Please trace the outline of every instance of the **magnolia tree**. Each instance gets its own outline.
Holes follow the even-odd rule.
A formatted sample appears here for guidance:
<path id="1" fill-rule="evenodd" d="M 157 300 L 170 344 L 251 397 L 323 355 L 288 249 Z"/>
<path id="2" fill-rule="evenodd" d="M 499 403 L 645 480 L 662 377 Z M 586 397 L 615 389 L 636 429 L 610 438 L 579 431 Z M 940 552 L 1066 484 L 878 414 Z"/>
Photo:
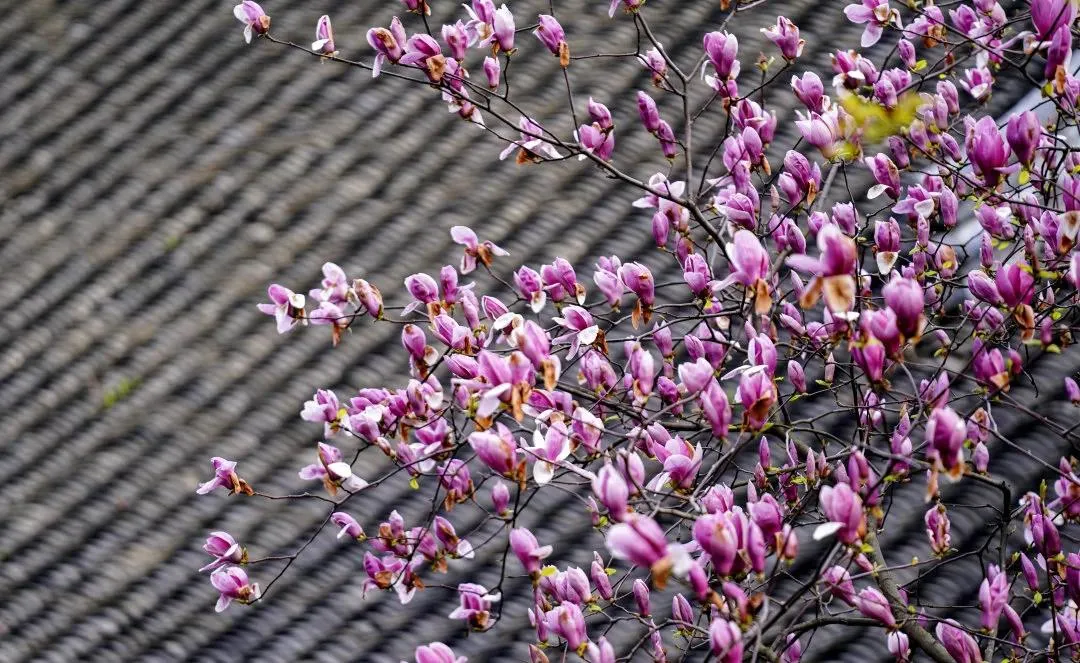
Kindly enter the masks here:
<path id="1" fill-rule="evenodd" d="M 1072 0 L 1036 0 L 1006 9 L 993 0 L 891 5 L 886 0 L 844 6 L 847 20 L 864 27 L 859 48 L 834 52 L 830 87 L 804 62 L 799 27 L 782 15 L 760 30 L 776 49 L 756 61 L 758 84 L 747 83 L 737 39 L 723 28 L 755 3 L 721 2 L 722 19 L 688 58 L 670 56 L 653 35 L 644 1 L 612 0 L 609 14 L 638 30 L 634 53 L 571 52 L 555 7 L 536 17 L 482 0 L 463 7 L 405 0 L 410 17 L 368 30 L 369 60 L 341 58 L 328 16 L 319 19 L 311 48 L 276 37 L 265 9 L 248 0 L 233 9 L 249 41 L 254 37 L 336 62 L 416 82 L 416 94 L 439 94 L 450 110 L 490 135 L 492 155 L 549 168 L 577 158 L 641 193 L 628 216 L 651 217 L 651 237 L 682 278 L 660 284 L 646 265 L 607 255 L 583 276 L 562 257 L 543 265 L 520 265 L 476 228 L 453 227 L 461 261 L 404 279 L 411 304 L 385 307 L 379 286 L 326 263 L 321 284 L 304 295 L 275 283 L 260 310 L 274 317 L 280 334 L 308 325 L 328 327 L 336 344 L 354 324 L 388 324 L 400 327 L 403 383 L 365 386 L 348 398 L 320 388 L 299 415 L 322 428 L 324 440 L 298 476 L 323 487 L 298 496 L 328 503 L 323 529 L 337 529 L 363 559 L 366 590 L 392 592 L 404 604 L 451 569 L 468 578 L 481 551 L 499 574 L 497 583 L 457 583 L 459 606 L 446 616 L 464 630 L 485 631 L 499 623 L 505 580 L 528 577 L 532 590 L 512 598 L 529 604 L 533 661 L 649 657 L 661 662 L 694 651 L 727 663 L 749 658 L 793 662 L 811 652 L 813 634 L 853 626 L 869 628 L 897 661 L 1080 660 L 1080 556 L 1076 551 L 1080 482 L 1073 457 L 1036 458 L 1048 481 L 1023 495 L 996 471 L 992 451 L 1019 448 L 994 421 L 1005 411 L 1076 449 L 1075 413 L 1040 416 L 1017 398 L 1027 362 L 1071 343 L 1080 277 L 1079 79 L 1069 65 L 1078 9 Z M 619 161 L 613 113 L 599 100 L 575 98 L 571 79 L 578 67 L 601 66 L 599 55 L 636 60 L 652 80 L 652 90 L 636 92 L 638 118 L 620 118 L 620 132 L 649 132 L 667 172 L 636 174 Z M 263 599 L 258 584 L 276 581 L 298 555 L 257 558 L 226 532 L 213 532 L 205 543 L 218 610 Z M 511 62 L 526 57 L 545 59 L 565 84 L 563 116 L 540 120 L 510 92 Z M 524 526 L 534 496 L 557 491 L 572 494 L 595 534 L 579 541 L 550 540 Z M 907 491 L 925 508 L 923 554 L 904 565 L 887 565 L 879 539 L 890 531 L 889 507 Z M 916 580 L 971 556 L 973 605 L 933 606 Z M 428 516 L 411 522 L 395 511 L 362 523 L 370 493 L 400 481 L 432 500 Z M 944 496 L 966 486 L 993 491 L 995 503 L 969 506 L 986 525 L 961 555 L 950 542 L 950 520 L 961 507 Z M 1032 108 L 999 121 L 983 108 L 999 79 L 1026 82 L 1039 96 Z M 232 460 L 213 458 L 214 477 L 197 491 L 260 495 Z M 795 105 L 797 143 L 777 146 L 775 105 Z M 445 644 L 418 642 L 418 663 L 464 661 Z M 548 565 L 545 558 L 586 553 L 590 568 Z M 1069 378 L 1049 387 L 1080 403 L 1080 388 Z M 696 120 L 720 116 L 719 131 L 695 130 Z M 862 171 L 874 184 L 855 192 L 848 177 Z M 880 41 L 893 47 L 875 62 L 868 50 Z M 448 22 L 436 30 L 433 9 Z"/>

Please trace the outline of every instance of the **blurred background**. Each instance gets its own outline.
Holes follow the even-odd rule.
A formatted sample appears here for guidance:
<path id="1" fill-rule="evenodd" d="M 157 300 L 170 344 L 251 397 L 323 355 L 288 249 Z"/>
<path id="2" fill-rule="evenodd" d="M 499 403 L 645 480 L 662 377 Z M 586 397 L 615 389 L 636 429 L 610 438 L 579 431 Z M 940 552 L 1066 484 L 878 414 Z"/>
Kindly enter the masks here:
<path id="1" fill-rule="evenodd" d="M 226 529 L 258 556 L 291 554 L 315 532 L 327 512 L 319 502 L 194 495 L 197 485 L 211 477 L 210 456 L 237 460 L 239 473 L 259 491 L 282 495 L 312 488 L 296 471 L 314 460 L 321 427 L 299 420 L 301 406 L 318 387 L 334 388 L 343 399 L 360 387 L 405 385 L 398 327 L 363 322 L 332 349 L 328 329 L 306 328 L 282 337 L 256 308 L 272 280 L 302 292 L 317 284 L 325 260 L 379 286 L 390 304 L 401 304 L 404 276 L 459 261 L 447 229 L 465 224 L 512 252 L 499 271 L 564 256 L 581 268 L 585 283 L 597 256 L 617 253 L 674 275 L 649 238 L 649 214 L 630 208 L 636 193 L 578 162 L 525 167 L 497 160 L 503 144 L 453 115 L 432 90 L 315 58 L 259 39 L 246 46 L 229 1 L 156 2 L 27 0 L 0 5 L 0 263 L 0 661 L 411 661 L 414 646 L 441 638 L 474 660 L 528 660 L 527 581 L 511 583 L 506 614 L 494 634 L 466 639 L 460 624 L 444 618 L 457 602 L 454 592 L 433 586 L 404 608 L 390 595 L 362 596 L 362 547 L 322 534 L 258 604 L 216 614 L 201 547 L 209 531 Z M 648 75 L 630 58 L 575 62 L 569 71 L 580 103 L 590 94 L 611 107 L 618 125 L 616 161 L 641 179 L 667 168 L 652 137 L 638 126 L 634 90 L 651 89 Z M 758 33 L 782 13 L 796 21 L 808 42 L 803 60 L 824 65 L 837 44 L 857 45 L 861 28 L 843 20 L 843 2 L 768 1 L 737 17 L 730 26 L 740 37 L 744 85 L 754 85 L 758 53 L 776 54 Z M 396 2 L 285 3 L 266 0 L 275 36 L 310 44 L 319 14 L 330 13 L 341 55 L 371 61 L 364 32 L 401 14 L 411 34 L 420 24 Z M 558 63 L 524 32 L 510 73 L 519 104 L 566 135 L 571 130 Z M 636 32 L 628 17 L 607 18 L 607 1 L 556 3 L 573 54 L 634 51 Z M 659 40 L 684 67 L 697 60 L 702 36 L 723 19 L 716 2 L 655 2 L 648 5 Z M 556 564 L 589 562 L 566 544 L 590 531 L 572 497 L 538 504 L 531 524 L 556 547 Z M 397 506 L 409 522 L 428 512 L 427 496 L 392 485 L 351 506 L 369 532 Z M 821 660 L 880 657 L 885 648 L 839 637 L 810 651 Z M 791 146 L 793 101 L 781 86 L 777 146 Z M 449 587 L 466 577 L 498 578 L 490 560 L 499 549 L 478 556 L 475 572 L 456 569 L 444 580 Z M 520 27 L 550 6 L 547 1 L 511 3 Z M 434 25 L 465 16 L 458 4 L 435 0 Z M 699 124 L 704 136 L 724 125 L 719 110 Z M 251 569 L 264 586 L 280 565 Z M 472 50 L 469 62 L 477 73 L 483 53 Z M 1009 107 L 1007 85 L 994 103 Z"/>

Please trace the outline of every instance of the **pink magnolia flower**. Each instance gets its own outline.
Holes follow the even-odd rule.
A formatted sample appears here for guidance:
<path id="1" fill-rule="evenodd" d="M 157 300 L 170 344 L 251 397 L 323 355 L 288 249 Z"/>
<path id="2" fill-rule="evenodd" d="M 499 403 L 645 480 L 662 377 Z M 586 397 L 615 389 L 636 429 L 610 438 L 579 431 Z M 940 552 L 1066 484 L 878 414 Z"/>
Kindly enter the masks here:
<path id="1" fill-rule="evenodd" d="M 776 26 L 772 28 L 762 28 L 761 32 L 780 49 L 784 58 L 789 61 L 793 61 L 800 56 L 806 41 L 800 38 L 799 29 L 791 20 L 783 16 L 778 16 Z"/>
<path id="2" fill-rule="evenodd" d="M 553 15 L 539 14 L 538 19 L 538 27 L 533 33 L 553 55 L 559 56 L 562 67 L 567 67 L 570 62 L 570 53 L 563 28 Z"/>
<path id="3" fill-rule="evenodd" d="M 518 467 L 518 453 L 517 444 L 509 430 L 503 424 L 499 423 L 496 429 L 489 429 L 485 431 L 474 431 L 467 439 L 481 461 L 498 473 L 508 477 L 514 477 Z"/>
<path id="4" fill-rule="evenodd" d="M 983 659 L 978 645 L 973 637 L 959 626 L 956 621 L 948 619 L 939 622 L 935 630 L 937 637 L 950 655 L 959 663 L 982 663 Z"/>
<path id="5" fill-rule="evenodd" d="M 483 68 L 489 89 L 494 90 L 498 89 L 501 73 L 501 65 L 498 59 L 490 56 L 486 56 L 483 64 Z"/>
<path id="6" fill-rule="evenodd" d="M 303 294 L 296 293 L 278 284 L 271 284 L 268 289 L 268 295 L 272 304 L 258 304 L 257 307 L 262 313 L 275 316 L 278 334 L 282 334 L 292 330 L 298 324 L 304 320 L 305 316 L 304 308 L 305 304 L 305 298 Z"/>
<path id="7" fill-rule="evenodd" d="M 501 595 L 497 593 L 489 593 L 487 589 L 480 585 L 472 583 L 460 583 L 458 589 L 460 605 L 448 615 L 450 619 L 460 619 L 465 621 L 471 630 L 482 631 L 490 627 L 489 621 L 492 604 L 500 600 Z"/>
<path id="8" fill-rule="evenodd" d="M 429 644 L 421 646 L 416 649 L 415 656 L 416 663 L 467 663 L 467 657 L 463 656 L 456 656 L 452 649 L 446 645 L 440 642 L 433 642 Z"/>
<path id="9" fill-rule="evenodd" d="M 1031 269 L 1025 262 L 1014 262 L 1001 267 L 995 277 L 995 284 L 1004 304 L 1012 308 L 1023 305 L 1030 304 L 1034 293 L 1034 278 L 1031 273 Z"/>
<path id="10" fill-rule="evenodd" d="M 555 470 L 571 453 L 570 441 L 565 424 L 558 422 L 549 426 L 546 434 L 541 434 L 539 428 L 533 431 L 533 446 L 525 447 L 535 461 L 533 467 L 533 473 L 534 479 L 538 485 L 544 485 L 552 480 Z"/>
<path id="11" fill-rule="evenodd" d="M 735 623 L 721 617 L 712 619 L 709 629 L 709 640 L 711 650 L 719 663 L 741 663 L 744 649 L 741 630 Z"/>
<path id="12" fill-rule="evenodd" d="M 1049 41 L 1061 26 L 1070 26 L 1076 19 L 1078 7 L 1069 0 L 1032 0 L 1031 5 L 1031 17 L 1032 23 L 1036 30 L 1036 37 L 1041 41 Z"/>
<path id="13" fill-rule="evenodd" d="M 635 514 L 608 530 L 606 542 L 608 548 L 615 557 L 626 560 L 635 565 L 650 568 L 669 557 L 669 545 L 663 530 L 652 518 Z"/>
<path id="14" fill-rule="evenodd" d="M 968 119 L 965 143 L 966 151 L 974 169 L 988 188 L 995 188 L 1006 171 L 1010 153 L 1009 145 L 999 130 L 993 117 L 988 115 L 976 121 Z"/>
<path id="15" fill-rule="evenodd" d="M 839 598 L 850 605 L 855 605 L 856 601 L 856 596 L 853 583 L 848 571 L 842 567 L 834 565 L 823 572 L 822 577 L 822 581 L 826 586 L 832 596 Z"/>
<path id="16" fill-rule="evenodd" d="M 1009 596 L 1009 580 L 1007 574 L 996 565 L 991 564 L 987 566 L 986 576 L 980 585 L 979 594 L 979 600 L 981 611 L 981 624 L 983 628 L 992 633 L 996 632 L 1001 613 L 1007 603 Z"/>
<path id="17" fill-rule="evenodd" d="M 337 537 L 339 539 L 344 536 L 348 536 L 358 541 L 362 541 L 367 538 L 362 528 L 355 518 L 348 514 L 343 512 L 334 512 L 331 516 L 331 521 L 340 528 Z"/>
<path id="18" fill-rule="evenodd" d="M 424 72 L 430 82 L 437 84 L 441 82 L 447 71 L 448 63 L 447 58 L 442 54 L 441 47 L 434 38 L 426 34 L 415 34 L 406 41 L 404 47 L 405 54 L 398 61 L 403 65 L 416 67 Z"/>
<path id="19" fill-rule="evenodd" d="M 324 423 L 324 437 L 332 437 L 340 429 L 341 406 L 337 397 L 332 390 L 318 389 L 311 400 L 305 402 L 300 415 L 301 419 L 315 423 Z"/>
<path id="20" fill-rule="evenodd" d="M 962 475 L 964 468 L 964 460 L 963 443 L 966 437 L 967 428 L 964 422 L 954 410 L 946 406 L 934 410 L 931 414 L 925 428 L 925 438 L 930 448 L 926 455 L 941 469 L 947 472 L 951 478 L 956 479 Z"/>
<path id="21" fill-rule="evenodd" d="M 316 29 L 316 39 L 311 46 L 311 50 L 318 54 L 331 56 L 336 54 L 337 50 L 335 45 L 331 23 L 328 15 L 323 15 L 318 19 Z"/>
<path id="22" fill-rule="evenodd" d="M 921 285 L 913 279 L 901 277 L 897 274 L 882 290 L 887 307 L 895 313 L 897 327 L 904 337 L 911 339 L 920 336 L 925 320 L 923 313 L 924 305 L 924 293 Z"/>
<path id="23" fill-rule="evenodd" d="M 789 256 L 786 263 L 797 271 L 813 274 L 814 278 L 800 298 L 800 303 L 805 307 L 811 307 L 823 290 L 828 309 L 834 313 L 846 313 L 854 306 L 856 294 L 856 284 L 853 275 L 857 259 L 857 250 L 854 240 L 848 236 L 835 224 L 826 224 L 818 234 L 817 243 L 820 253 L 819 258 L 815 259 L 805 254 Z"/>
<path id="24" fill-rule="evenodd" d="M 861 47 L 867 48 L 876 44 L 881 37 L 884 26 L 893 25 L 898 28 L 902 27 L 898 10 L 890 8 L 888 0 L 862 0 L 861 4 L 851 4 L 844 8 L 845 16 L 854 24 L 866 24 L 861 39 Z"/>
<path id="25" fill-rule="evenodd" d="M 638 59 L 651 74 L 653 85 L 659 87 L 663 86 L 667 72 L 667 62 L 660 50 L 656 48 L 653 48 L 638 56 Z"/>
<path id="26" fill-rule="evenodd" d="M 304 467 L 299 472 L 299 478 L 306 480 L 321 480 L 331 495 L 335 495 L 338 485 L 351 493 L 359 491 L 368 486 L 366 481 L 353 474 L 351 465 L 344 461 L 343 454 L 338 448 L 320 441 L 318 445 L 318 462 Z"/>
<path id="27" fill-rule="evenodd" d="M 378 77 L 384 64 L 388 62 L 395 64 L 401 60 L 405 53 L 404 47 L 407 41 L 407 37 L 401 21 L 395 16 L 392 20 L 389 29 L 380 27 L 369 29 L 366 34 L 367 41 L 372 48 L 376 50 L 376 56 L 373 64 L 372 73 L 373 77 Z"/>
<path id="28" fill-rule="evenodd" d="M 751 430 L 761 430 L 768 420 L 771 409 L 778 399 L 778 395 L 773 378 L 763 368 L 746 370 L 742 375 L 735 397 L 744 406 L 744 421 Z"/>
<path id="29" fill-rule="evenodd" d="M 951 549 L 950 522 L 944 505 L 938 504 L 927 511 L 924 517 L 927 535 L 929 539 L 932 552 L 939 557 L 947 555 Z"/>
<path id="30" fill-rule="evenodd" d="M 500 52 L 510 53 L 514 51 L 515 24 L 512 12 L 504 3 L 492 14 L 488 23 L 490 30 L 488 36 L 479 42 L 480 46 L 491 45 L 493 56 Z"/>
<path id="31" fill-rule="evenodd" d="M 812 70 L 804 73 L 802 77 L 792 76 L 791 85 L 796 96 L 811 112 L 824 113 L 831 104 L 829 97 L 825 95 L 821 79 Z"/>
<path id="32" fill-rule="evenodd" d="M 197 490 L 197 494 L 206 494 L 219 487 L 227 489 L 231 494 L 244 493 L 249 495 L 254 494 L 251 486 L 237 475 L 235 471 L 236 462 L 219 457 L 213 457 L 211 461 L 215 472 L 214 478 L 200 485 Z"/>
<path id="33" fill-rule="evenodd" d="M 535 582 L 539 580 L 540 562 L 552 554 L 553 549 L 550 545 L 540 546 L 535 536 L 528 528 L 518 528 L 510 531 L 509 542 L 512 550 L 528 573 L 532 576 Z"/>
<path id="34" fill-rule="evenodd" d="M 245 25 L 244 32 L 245 42 L 250 43 L 252 38 L 253 33 L 261 35 L 268 33 L 270 25 L 270 18 L 265 12 L 259 4 L 251 0 L 245 0 L 234 7 L 233 12 L 236 18 Z"/>
<path id="35" fill-rule="evenodd" d="M 1039 146 L 1043 127 L 1034 111 L 1029 110 L 1012 116 L 1009 121 L 1006 128 L 1006 138 L 1018 160 L 1029 167 L 1033 161 L 1036 150 Z"/>
<path id="36" fill-rule="evenodd" d="M 770 257 L 755 234 L 745 229 L 741 229 L 735 232 L 734 240 L 727 248 L 727 253 L 731 262 L 732 272 L 729 277 L 713 285 L 713 291 L 718 292 L 736 282 L 746 287 L 753 296 L 755 304 L 755 313 L 766 313 L 773 305 L 768 282 L 770 267 Z"/>
<path id="37" fill-rule="evenodd" d="M 887 635 L 887 647 L 890 653 L 897 658 L 898 663 L 907 663 L 910 659 L 911 654 L 908 636 L 900 631 L 890 631 Z"/>
<path id="38" fill-rule="evenodd" d="M 735 35 L 724 32 L 709 32 L 704 37 L 704 47 L 705 53 L 714 71 L 714 75 L 707 75 L 703 66 L 702 75 L 708 85 L 723 96 L 728 97 L 736 97 L 738 93 L 735 80 L 740 72 L 740 64 L 737 58 L 738 48 L 738 41 Z"/>
<path id="39" fill-rule="evenodd" d="M 505 159 L 516 149 L 520 150 L 516 161 L 520 164 L 540 161 L 546 159 L 557 159 L 562 157 L 552 144 L 544 139 L 545 133 L 542 127 L 523 115 L 519 121 L 520 137 L 519 141 L 510 143 L 500 154 L 500 161 Z"/>
<path id="40" fill-rule="evenodd" d="M 584 653 L 588 642 L 586 627 L 584 616 L 579 606 L 569 601 L 563 601 L 560 605 L 547 612 L 544 617 L 549 629 L 554 633 L 566 641 L 569 649 L 578 652 Z"/>
<path id="41" fill-rule="evenodd" d="M 199 569 L 200 572 L 216 569 L 226 564 L 241 564 L 246 562 L 247 554 L 243 547 L 239 545 L 231 535 L 223 531 L 219 531 L 210 533 L 203 547 L 204 551 L 214 557 L 213 561 Z"/>
<path id="42" fill-rule="evenodd" d="M 814 533 L 814 539 L 820 539 L 835 533 L 842 543 L 852 544 L 861 539 L 865 532 L 866 523 L 862 498 L 845 483 L 839 483 L 835 486 L 825 486 L 821 488 L 819 497 L 822 510 L 829 522 L 818 527 Z"/>
<path id="43" fill-rule="evenodd" d="M 628 13 L 636 12 L 639 7 L 644 4 L 645 0 L 611 0 L 609 7 L 609 17 L 613 17 L 616 10 L 621 2 L 624 7 L 624 11 Z"/>
<path id="44" fill-rule="evenodd" d="M 628 511 L 629 487 L 619 471 L 612 464 L 605 464 L 597 473 L 592 482 L 592 490 L 599 500 L 607 509 L 612 520 L 619 521 L 623 520 Z"/>
<path id="45" fill-rule="evenodd" d="M 237 566 L 226 566 L 213 572 L 210 577 L 211 583 L 220 594 L 215 607 L 216 612 L 223 612 L 234 600 L 245 604 L 257 600 L 261 597 L 261 591 L 257 583 L 251 583 L 245 571 Z"/>

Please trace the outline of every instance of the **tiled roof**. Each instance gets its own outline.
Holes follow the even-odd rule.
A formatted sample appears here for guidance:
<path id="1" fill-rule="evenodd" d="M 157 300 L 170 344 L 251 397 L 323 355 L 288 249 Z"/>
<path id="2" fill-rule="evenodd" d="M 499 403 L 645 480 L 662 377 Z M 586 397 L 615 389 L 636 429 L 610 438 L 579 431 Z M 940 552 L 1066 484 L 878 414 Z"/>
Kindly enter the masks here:
<path id="1" fill-rule="evenodd" d="M 315 387 L 354 388 L 402 383 L 402 356 L 395 327 L 363 325 L 332 350 L 326 330 L 308 329 L 282 338 L 255 308 L 271 280 L 301 289 L 316 282 L 326 259 L 372 281 L 398 303 L 404 276 L 458 260 L 448 227 L 467 223 L 533 266 L 561 254 L 582 267 L 615 252 L 671 270 L 650 244 L 647 216 L 629 207 L 635 193 L 600 176 L 587 164 L 523 167 L 496 160 L 501 144 L 449 114 L 435 95 L 392 79 L 313 59 L 259 40 L 246 47 L 229 2 L 29 1 L 10 4 L 0 31 L 0 311 L 0 657 L 0 661 L 198 661 L 410 660 L 415 644 L 442 638 L 475 660 L 523 660 L 528 638 L 520 577 L 504 585 L 509 606 L 495 634 L 465 639 L 460 625 L 444 618 L 455 599 L 450 591 L 428 588 L 405 608 L 381 595 L 362 599 L 360 549 L 322 535 L 258 605 L 213 614 L 214 590 L 195 570 L 207 561 L 199 546 L 209 530 L 227 529 L 258 554 L 288 554 L 310 536 L 325 514 L 319 503 L 194 496 L 214 454 L 238 460 L 242 475 L 263 492 L 284 494 L 303 489 L 295 471 L 312 460 L 320 431 L 296 416 Z M 638 130 L 632 90 L 649 85 L 639 65 L 606 59 L 571 66 L 576 92 L 608 102 L 620 123 L 616 156 L 639 178 L 664 168 L 653 138 Z M 840 4 L 785 1 L 761 5 L 734 22 L 746 71 L 763 45 L 758 30 L 785 12 L 807 32 L 806 62 L 823 61 L 826 44 L 856 43 L 860 29 L 843 21 Z M 319 13 L 330 12 L 342 53 L 369 59 L 365 29 L 388 23 L 398 4 L 324 1 L 311 8 L 266 0 L 276 34 L 305 42 Z M 557 65 L 524 33 L 510 73 L 523 102 L 545 121 L 562 107 Z M 720 16 L 716 3 L 656 2 L 654 29 L 671 54 L 686 62 Z M 634 47 L 632 22 L 608 19 L 606 1 L 559 4 L 575 54 L 602 38 L 616 51 Z M 540 503 L 532 524 L 555 543 L 559 564 L 588 561 L 568 545 L 589 531 L 572 496 Z M 429 505 L 405 487 L 387 487 L 359 506 L 368 525 L 400 503 L 407 520 L 422 517 Z M 918 554 L 910 535 L 921 535 L 921 503 L 894 506 L 890 560 Z M 836 637 L 811 651 L 818 660 L 867 660 L 881 655 L 879 643 Z M 1058 443 L 1002 413 L 997 420 L 1036 455 L 1056 459 Z M 1024 454 L 999 452 L 1018 492 L 1036 484 L 1044 470 Z M 976 587 L 953 577 L 933 579 L 944 596 L 969 604 Z M 1078 359 L 1035 366 L 1055 386 Z M 782 103 L 777 145 L 791 144 L 791 105 Z M 490 548 L 476 560 L 480 582 L 497 580 Z M 953 520 L 957 548 L 981 524 Z M 548 2 L 515 2 L 519 18 L 546 10 Z M 1056 403 L 1019 389 L 1032 406 L 1052 411 Z M 456 566 L 444 582 L 452 587 L 467 574 Z M 704 133 L 722 126 L 719 113 L 701 124 Z"/>

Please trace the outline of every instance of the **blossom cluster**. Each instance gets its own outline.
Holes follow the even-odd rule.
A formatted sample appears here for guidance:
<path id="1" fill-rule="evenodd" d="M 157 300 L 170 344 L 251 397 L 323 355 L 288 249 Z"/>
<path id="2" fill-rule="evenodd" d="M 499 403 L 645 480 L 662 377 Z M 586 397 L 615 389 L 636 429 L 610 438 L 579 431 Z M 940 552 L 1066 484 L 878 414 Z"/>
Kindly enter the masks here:
<path id="1" fill-rule="evenodd" d="M 412 35 L 398 17 L 367 32 L 375 77 L 391 71 L 435 88 L 454 113 L 491 131 L 520 165 L 577 157 L 642 192 L 633 207 L 676 277 L 671 283 L 642 262 L 606 255 L 587 268 L 556 257 L 546 264 L 523 265 L 473 227 L 453 227 L 461 262 L 404 279 L 405 306 L 387 306 L 378 287 L 327 262 L 320 285 L 304 295 L 274 283 L 259 310 L 275 318 L 279 334 L 307 325 L 330 326 L 334 344 L 364 319 L 400 328 L 404 385 L 362 388 L 349 398 L 320 388 L 299 415 L 322 429 L 313 464 L 299 470 L 299 480 L 321 482 L 339 535 L 362 549 L 365 591 L 392 591 L 402 603 L 485 546 L 510 559 L 497 586 L 461 581 L 451 618 L 471 632 L 497 628 L 508 573 L 527 576 L 532 656 L 541 662 L 555 646 L 593 663 L 609 663 L 644 649 L 658 662 L 701 648 L 725 663 L 766 648 L 771 660 L 799 661 L 815 630 L 851 624 L 881 629 L 880 645 L 898 660 L 977 661 L 1080 656 L 1080 555 L 1075 547 L 1080 500 L 1076 457 L 1041 458 L 1053 479 L 1016 496 L 993 455 L 1023 449 L 996 423 L 995 412 L 1019 417 L 1076 449 L 1075 414 L 1043 416 L 1014 395 L 1032 384 L 1031 364 L 1070 346 L 1078 312 L 1080 207 L 1079 79 L 1069 65 L 1078 11 L 1071 0 L 1035 0 L 1019 14 L 994 0 L 901 7 L 884 0 L 862 0 L 843 9 L 848 21 L 864 26 L 859 48 L 831 53 L 831 82 L 801 64 L 806 40 L 788 16 L 760 29 L 783 61 L 758 60 L 764 84 L 745 76 L 737 35 L 727 30 L 706 31 L 689 71 L 652 38 L 644 2 L 611 1 L 648 39 L 632 56 L 655 89 L 636 93 L 639 127 L 593 97 L 576 102 L 570 83 L 573 37 L 551 13 L 527 19 L 489 0 L 472 0 L 462 18 L 431 31 L 429 2 L 404 0 L 418 19 Z M 985 555 L 976 608 L 935 606 L 918 581 L 921 573 L 943 573 L 960 558 L 953 539 L 954 487 L 967 483 L 1000 491 L 1003 501 L 972 548 Z M 574 130 L 566 136 L 510 100 L 509 62 L 534 51 L 551 60 L 566 82 Z M 225 532 L 214 532 L 206 542 L 219 609 L 262 597 L 242 567 L 258 563 Z M 518 523 L 536 492 L 572 493 L 595 530 L 594 540 L 569 542 Z M 926 560 L 888 567 L 880 541 L 896 518 L 888 506 L 906 492 L 925 500 Z M 410 522 L 397 511 L 361 524 L 367 494 L 401 479 L 430 495 L 437 507 L 427 519 Z M 620 163 L 615 130 L 653 135 L 669 168 L 637 178 Z M 1034 82 L 1043 99 L 999 122 L 984 107 L 998 80 L 1011 76 Z M 695 171 L 692 120 L 705 112 L 727 115 L 713 155 Z M 198 490 L 254 494 L 229 460 L 214 458 L 215 477 Z M 247 37 L 270 36 L 270 19 L 260 5 L 247 0 L 234 9 Z M 798 145 L 777 145 L 779 104 L 796 105 Z M 329 17 L 318 19 L 312 54 L 338 60 Z M 417 647 L 417 663 L 464 661 L 438 641 Z M 594 547 L 590 569 L 545 563 L 569 552 L 568 546 Z M 1080 388 L 1072 377 L 1052 387 L 1080 405 Z M 363 479 L 372 454 L 394 470 Z M 868 50 L 882 40 L 895 48 L 879 63 Z M 639 644 L 619 650 L 624 620 Z M 467 61 L 485 74 L 481 85 L 470 80 Z M 724 2 L 728 18 L 739 16 L 740 2 Z M 535 50 L 519 42 L 532 31 Z"/>

